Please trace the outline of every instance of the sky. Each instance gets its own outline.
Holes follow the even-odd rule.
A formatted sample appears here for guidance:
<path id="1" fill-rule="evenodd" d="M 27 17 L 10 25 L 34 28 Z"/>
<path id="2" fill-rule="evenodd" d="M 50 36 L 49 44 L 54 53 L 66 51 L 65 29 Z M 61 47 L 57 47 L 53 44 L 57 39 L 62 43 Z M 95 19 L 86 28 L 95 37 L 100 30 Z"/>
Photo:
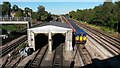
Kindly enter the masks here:
<path id="1" fill-rule="evenodd" d="M 13 7 L 14 4 L 23 9 L 26 7 L 28 7 L 32 9 L 33 11 L 37 11 L 37 7 L 40 5 L 43 5 L 45 7 L 46 11 L 51 12 L 53 14 L 57 14 L 57 15 L 69 13 L 70 11 L 74 10 L 74 11 L 78 9 L 87 9 L 94 8 L 96 6 L 100 6 L 98 5 L 103 4 L 104 0 L 1 0 L 0 3 L 4 1 L 9 1 Z M 115 0 L 111 1 L 114 2 L 114 1 Z M 109 1 L 111 0 L 107 0 Z"/>
<path id="2" fill-rule="evenodd" d="M 43 5 L 45 7 L 46 11 L 51 12 L 53 14 L 59 14 L 57 15 L 61 14 L 65 14 L 73 10 L 81 9 L 85 9 L 94 8 L 94 7 L 99 5 L 103 3 L 104 2 L 10 2 L 13 7 L 14 3 L 15 5 L 19 5 L 17 6 L 23 9 L 26 7 L 28 7 L 32 9 L 33 11 L 37 11 L 37 7 L 40 5 Z"/>
<path id="3" fill-rule="evenodd" d="M 120 1 L 120 0 L 0 0 L 2 2 L 3 1 L 16 2 L 99 2 L 110 1 L 114 2 L 115 1 Z"/>

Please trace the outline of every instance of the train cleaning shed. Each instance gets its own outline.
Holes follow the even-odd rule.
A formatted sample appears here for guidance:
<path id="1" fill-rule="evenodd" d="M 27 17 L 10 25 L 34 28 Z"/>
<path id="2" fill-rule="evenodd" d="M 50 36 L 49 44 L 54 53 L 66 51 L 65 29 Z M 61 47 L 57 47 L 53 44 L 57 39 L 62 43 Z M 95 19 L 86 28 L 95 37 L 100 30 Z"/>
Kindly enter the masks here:
<path id="1" fill-rule="evenodd" d="M 59 22 L 54 21 L 54 22 L 43 23 L 33 28 L 27 29 L 28 33 L 28 43 L 29 47 L 35 49 L 33 50 L 37 50 L 38 48 L 43 46 L 44 45 L 48 45 L 49 50 L 50 52 L 54 50 L 55 48 L 56 47 L 60 45 L 62 42 L 65 46 L 65 50 L 67 51 L 71 51 L 72 49 L 72 29 L 69 27 L 70 26 L 65 23 Z"/>

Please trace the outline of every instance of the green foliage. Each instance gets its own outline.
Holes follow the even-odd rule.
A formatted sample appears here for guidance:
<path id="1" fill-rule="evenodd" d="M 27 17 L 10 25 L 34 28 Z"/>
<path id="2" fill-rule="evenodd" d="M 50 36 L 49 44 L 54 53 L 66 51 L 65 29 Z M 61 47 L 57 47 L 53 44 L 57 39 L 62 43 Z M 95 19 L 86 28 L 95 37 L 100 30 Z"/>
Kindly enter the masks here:
<path id="1" fill-rule="evenodd" d="M 32 9 L 31 9 L 27 7 L 26 6 L 24 10 L 26 17 L 31 17 L 32 13 Z"/>
<path id="2" fill-rule="evenodd" d="M 18 6 L 16 5 L 15 4 L 12 8 L 12 11 L 16 11 L 15 12 L 19 10 Z"/>
<path id="3" fill-rule="evenodd" d="M 51 14 L 52 13 L 47 13 L 49 12 L 45 11 L 45 7 L 43 6 L 39 6 L 38 9 L 37 13 L 38 15 L 38 20 L 43 21 L 48 21 L 48 23 L 51 19 L 52 21 Z"/>
<path id="4" fill-rule="evenodd" d="M 17 50 L 20 50 L 25 48 L 26 47 L 26 43 L 25 43 L 21 44 L 21 45 L 17 47 Z"/>
<path id="5" fill-rule="evenodd" d="M 38 13 L 43 12 L 45 11 L 45 7 L 40 5 L 38 8 Z"/>
<path id="6" fill-rule="evenodd" d="M 37 13 L 36 12 L 32 12 L 31 18 L 33 19 L 37 19 Z"/>
<path id="7" fill-rule="evenodd" d="M 2 25 L 2 29 L 5 29 L 9 31 L 16 30 L 15 25 Z"/>
<path id="8" fill-rule="evenodd" d="M 3 2 L 2 7 L 2 14 L 3 16 L 7 15 L 10 16 L 11 4 L 8 2 Z"/>
<path id="9" fill-rule="evenodd" d="M 24 10 L 23 10 L 16 5 L 13 5 L 11 8 L 11 4 L 8 2 L 3 2 L 2 6 L 1 4 L 0 7 L 0 11 L 3 11 L 1 12 L 0 13 L 3 13 L 1 14 L 0 15 L 1 16 L 8 16 L 21 17 L 31 17 L 32 19 L 36 19 L 40 21 L 48 21 L 48 22 L 52 20 L 52 16 L 50 12 L 49 14 L 46 10 L 45 12 L 45 7 L 40 5 L 39 7 L 38 5 L 38 11 L 37 12 L 33 12 L 33 10 L 28 7 L 25 7 Z"/>
<path id="10" fill-rule="evenodd" d="M 5 24 L 7 25 L 2 25 L 2 27 L 0 28 L 10 31 L 19 31 L 26 27 L 26 25 L 22 25 L 14 24 L 9 24 L 11 25 Z"/>
<path id="11" fill-rule="evenodd" d="M 2 5 L 0 3 L 0 16 L 2 16 Z"/>
<path id="12" fill-rule="evenodd" d="M 22 10 L 18 10 L 15 15 L 15 17 L 23 17 L 24 15 Z"/>
<path id="13" fill-rule="evenodd" d="M 109 29 L 114 29 L 116 32 L 117 30 L 116 26 L 117 28 L 117 23 L 120 22 L 120 1 L 118 2 L 113 3 L 111 2 L 104 2 L 104 4 L 97 6 L 96 6 L 92 9 L 87 9 L 81 10 L 77 9 L 77 11 L 73 11 L 69 12 L 69 17 L 73 17 L 72 18 L 77 20 L 86 22 L 90 24 L 93 24 L 99 26 L 104 26 Z"/>

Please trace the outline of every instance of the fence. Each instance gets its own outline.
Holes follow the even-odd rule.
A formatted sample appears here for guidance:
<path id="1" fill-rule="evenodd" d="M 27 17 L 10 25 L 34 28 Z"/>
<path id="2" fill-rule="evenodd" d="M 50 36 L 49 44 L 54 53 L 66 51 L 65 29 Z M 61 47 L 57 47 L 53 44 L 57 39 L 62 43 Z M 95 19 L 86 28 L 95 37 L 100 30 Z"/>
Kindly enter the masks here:
<path id="1" fill-rule="evenodd" d="M 29 17 L 0 17 L 0 21 L 30 21 L 31 18 Z"/>

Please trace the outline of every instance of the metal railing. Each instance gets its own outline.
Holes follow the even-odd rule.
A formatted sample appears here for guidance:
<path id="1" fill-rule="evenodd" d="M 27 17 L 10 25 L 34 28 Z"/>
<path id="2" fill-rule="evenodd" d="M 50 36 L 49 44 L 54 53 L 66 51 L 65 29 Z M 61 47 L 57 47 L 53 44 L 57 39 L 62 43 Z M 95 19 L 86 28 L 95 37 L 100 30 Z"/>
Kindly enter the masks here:
<path id="1" fill-rule="evenodd" d="M 0 21 L 30 21 L 31 18 L 29 17 L 0 17 Z"/>

